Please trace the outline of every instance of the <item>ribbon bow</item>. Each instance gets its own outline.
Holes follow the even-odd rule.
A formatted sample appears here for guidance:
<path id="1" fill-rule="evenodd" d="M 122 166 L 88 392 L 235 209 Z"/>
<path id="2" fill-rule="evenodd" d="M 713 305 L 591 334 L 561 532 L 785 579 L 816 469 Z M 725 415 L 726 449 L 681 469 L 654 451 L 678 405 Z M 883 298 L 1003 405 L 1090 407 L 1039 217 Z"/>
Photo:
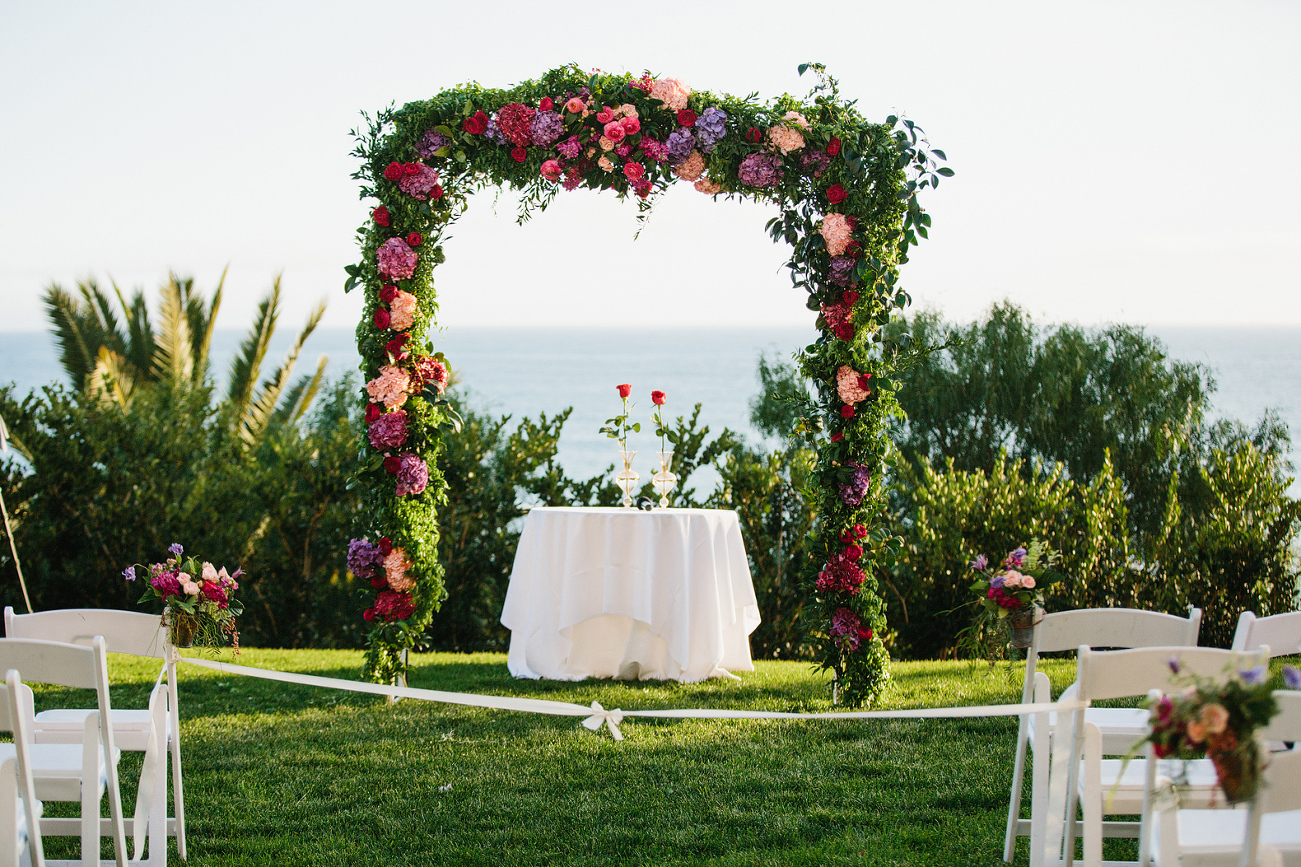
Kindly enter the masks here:
<path id="1" fill-rule="evenodd" d="M 602 725 L 607 725 L 612 736 L 615 741 L 620 741 L 624 738 L 618 726 L 623 720 L 624 716 L 621 709 L 606 710 L 595 700 L 591 703 L 592 715 L 582 721 L 582 725 L 591 731 L 595 732 L 599 730 Z"/>

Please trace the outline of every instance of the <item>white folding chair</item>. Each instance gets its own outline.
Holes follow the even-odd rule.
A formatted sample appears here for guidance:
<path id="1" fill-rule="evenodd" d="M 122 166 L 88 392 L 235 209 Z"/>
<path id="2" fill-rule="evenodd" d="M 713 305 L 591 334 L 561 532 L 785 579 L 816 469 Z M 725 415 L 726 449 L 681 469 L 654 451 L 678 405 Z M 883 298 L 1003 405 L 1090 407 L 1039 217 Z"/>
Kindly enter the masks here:
<path id="1" fill-rule="evenodd" d="M 1301 653 L 1301 611 L 1285 613 L 1259 618 L 1252 611 L 1245 611 L 1240 615 L 1232 645 L 1234 650 L 1253 650 L 1267 644 L 1274 656 L 1287 656 Z"/>
<path id="2" fill-rule="evenodd" d="M 1201 609 L 1193 609 L 1188 618 L 1134 609 L 1079 609 L 1046 614 L 1036 626 L 1027 656 L 1022 701 L 1050 702 L 1051 698 L 1047 677 L 1036 671 L 1039 653 L 1074 650 L 1082 644 L 1097 648 L 1134 648 L 1156 646 L 1193 646 L 1197 644 L 1201 620 Z M 1048 782 L 1046 758 L 1052 732 L 1040 733 L 1033 718 L 1022 716 L 1018 728 L 1012 784 L 1005 837 L 1004 860 L 1010 863 L 1014 857 L 1017 837 L 1032 834 L 1035 826 L 1042 828 Z M 1095 725 L 1103 735 L 1103 748 L 1107 755 L 1122 755 L 1147 732 L 1148 714 L 1142 709 L 1114 708 L 1088 708 L 1084 720 Z M 1031 820 L 1020 818 L 1027 749 L 1037 756 L 1031 782 Z M 1123 825 L 1107 829 L 1116 835 L 1127 833 L 1129 829 Z M 1048 717 L 1051 727 L 1056 721 L 1054 713 Z M 1032 841 L 1032 851 L 1038 851 L 1037 841 Z"/>
<path id="3" fill-rule="evenodd" d="M 141 779 L 141 790 L 149 795 L 143 801 L 138 794 L 134 819 L 127 820 L 127 832 L 134 837 L 138 859 L 144 829 L 147 828 L 149 861 L 161 865 L 166 863 L 166 835 L 176 836 L 179 858 L 187 859 L 186 846 L 176 667 L 167 640 L 167 632 L 159 615 L 111 609 L 62 609 L 18 615 L 8 606 L 4 612 L 6 636 L 17 638 L 37 638 L 81 645 L 89 644 L 93 635 L 103 636 L 110 652 L 160 659 L 162 663 L 146 709 L 115 709 L 113 716 L 114 733 L 119 750 L 145 752 L 153 757 L 144 770 L 155 772 L 150 780 Z M 35 716 L 34 737 L 36 743 L 78 742 L 86 710 L 80 709 L 46 710 Z M 175 818 L 166 817 L 166 774 L 169 755 L 172 772 L 172 800 Z M 150 752 L 155 734 L 166 751 L 155 756 Z"/>
<path id="4" fill-rule="evenodd" d="M 0 686 L 0 730 L 12 734 L 13 744 L 0 744 L 0 865 L 25 864 L 41 867 L 45 864 L 39 823 L 41 804 L 36 798 L 29 744 L 30 729 L 20 704 L 21 685 L 18 671 L 8 670 L 4 686 Z"/>
<path id="5" fill-rule="evenodd" d="M 1066 867 L 1073 863 L 1077 824 L 1075 820 L 1077 804 L 1081 809 L 1082 822 L 1078 824 L 1086 867 L 1101 867 L 1105 814 L 1139 814 L 1140 822 L 1111 823 L 1111 836 L 1139 836 L 1139 867 L 1146 866 L 1150 849 L 1151 795 L 1158 773 L 1174 778 L 1182 770 L 1187 780 L 1182 790 L 1185 801 L 1193 806 L 1209 806 L 1222 798 L 1212 762 L 1205 759 L 1192 761 L 1154 760 L 1149 744 L 1143 759 L 1128 761 L 1102 758 L 1108 753 L 1099 727 L 1088 722 L 1082 709 L 1075 712 L 1066 804 L 1063 857 Z M 1268 660 L 1268 648 L 1245 653 L 1215 648 L 1191 647 L 1165 647 L 1099 652 L 1082 645 L 1078 650 L 1077 679 L 1061 696 L 1090 702 L 1168 692 L 1174 675 L 1169 662 L 1177 657 L 1180 670 L 1208 677 L 1224 677 L 1227 670 L 1252 668 Z M 1146 730 L 1134 739 L 1135 743 L 1146 734 Z"/>
<path id="6" fill-rule="evenodd" d="M 1252 867 L 1301 862 L 1301 746 L 1284 752 L 1266 753 L 1259 792 L 1247 810 L 1209 810 L 1179 809 L 1175 804 L 1167 804 L 1157 811 L 1153 850 L 1157 867 L 1177 867 L 1195 862 L 1204 867 Z M 1280 712 L 1258 735 L 1262 751 L 1267 740 L 1301 742 L 1301 692 L 1287 690 L 1274 693 Z"/>
<path id="7" fill-rule="evenodd" d="M 49 864 L 80 864 L 84 867 L 98 867 L 101 830 L 100 803 L 107 792 L 109 804 L 108 836 L 112 836 L 116 867 L 127 867 L 126 844 L 117 771 L 118 752 L 114 743 L 105 642 L 97 635 L 89 648 L 52 641 L 0 638 L 0 670 L 18 670 L 24 681 L 95 690 L 98 710 L 85 715 L 80 744 L 30 744 L 36 795 L 42 801 L 79 801 L 82 813 L 79 820 L 42 818 L 39 825 L 41 836 L 81 835 L 81 860 Z M 30 713 L 29 704 L 22 712 Z"/>

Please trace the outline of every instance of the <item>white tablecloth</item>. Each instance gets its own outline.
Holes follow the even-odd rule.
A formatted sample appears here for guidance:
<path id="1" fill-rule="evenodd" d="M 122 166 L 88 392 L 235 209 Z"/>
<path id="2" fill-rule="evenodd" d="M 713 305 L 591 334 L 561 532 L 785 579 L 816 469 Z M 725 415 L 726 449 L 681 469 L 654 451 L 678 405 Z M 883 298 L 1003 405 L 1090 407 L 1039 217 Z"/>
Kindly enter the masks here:
<path id="1" fill-rule="evenodd" d="M 519 543 L 501 620 L 512 632 L 507 668 L 517 677 L 579 680 L 588 677 L 693 681 L 730 676 L 729 671 L 753 671 L 748 636 L 761 621 L 735 512 L 719 510 L 539 507 L 528 513 Z"/>

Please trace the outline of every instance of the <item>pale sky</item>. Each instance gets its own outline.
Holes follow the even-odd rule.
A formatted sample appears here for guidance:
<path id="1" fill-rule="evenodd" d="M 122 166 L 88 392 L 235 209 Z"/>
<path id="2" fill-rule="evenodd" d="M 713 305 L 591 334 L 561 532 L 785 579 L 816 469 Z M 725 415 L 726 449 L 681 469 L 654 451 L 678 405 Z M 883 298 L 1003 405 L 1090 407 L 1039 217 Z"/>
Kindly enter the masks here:
<path id="1" fill-rule="evenodd" d="M 1049 321 L 1301 325 L 1301 2 L 1276 2 L 748 2 L 629 4 L 582 5 L 422 2 L 41 3 L 0 0 L 0 330 L 44 329 L 41 288 L 90 276 L 152 291 L 172 268 L 208 287 L 230 265 L 220 327 L 244 329 L 274 275 L 283 272 L 287 301 L 282 327 L 296 327 L 317 299 L 329 300 L 326 326 L 352 326 L 360 299 L 342 294 L 343 268 L 358 257 L 352 233 L 369 211 L 357 196 L 350 136 L 361 111 L 425 98 L 463 81 L 503 88 L 562 64 L 679 77 L 697 89 L 764 97 L 806 93 L 813 82 L 795 73 L 801 61 L 824 62 L 869 119 L 903 111 L 946 151 L 957 174 L 924 200 L 935 227 L 902 274 L 917 303 L 962 320 L 1007 297 Z M 518 228 L 509 196 L 478 201 L 456 227 L 437 275 L 443 325 L 802 325 L 810 316 L 781 266 L 787 250 L 766 240 L 763 206 L 713 201 L 684 185 L 666 196 L 637 242 L 636 207 L 590 191 L 562 192 L 553 209 Z"/>

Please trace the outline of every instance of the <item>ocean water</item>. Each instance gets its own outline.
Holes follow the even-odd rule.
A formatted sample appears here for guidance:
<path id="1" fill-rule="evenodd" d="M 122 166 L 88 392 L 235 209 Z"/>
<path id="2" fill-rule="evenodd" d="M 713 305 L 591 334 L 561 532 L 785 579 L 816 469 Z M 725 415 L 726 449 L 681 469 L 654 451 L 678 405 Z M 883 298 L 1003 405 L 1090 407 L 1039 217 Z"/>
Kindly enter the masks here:
<path id="1" fill-rule="evenodd" d="M 445 352 L 473 407 L 518 418 L 573 409 L 561 436 L 558 459 L 570 477 L 583 478 L 603 472 L 617 457 L 615 444 L 598 432 L 604 421 L 620 410 L 615 385 L 626 382 L 632 385 L 633 420 L 643 421 L 642 433 L 633 435 L 629 444 L 639 452 L 635 467 L 646 479 L 652 472 L 656 440 L 650 433 L 651 390 L 667 393 L 666 417 L 689 414 L 697 401 L 702 404 L 701 422 L 717 433 L 727 426 L 754 444 L 760 437 L 748 424 L 749 402 L 758 389 L 755 364 L 761 352 L 785 360 L 815 337 L 811 328 L 681 329 L 657 331 L 633 328 L 452 328 L 445 329 L 434 339 L 435 347 Z M 1163 341 L 1172 357 L 1203 364 L 1211 370 L 1218 386 L 1214 396 L 1214 414 L 1254 425 L 1268 408 L 1278 412 L 1296 440 L 1301 440 L 1301 327 L 1235 328 L 1155 327 L 1147 330 Z M 63 378 L 52 339 L 44 332 L 0 332 L 0 384 L 13 382 L 20 393 Z M 328 376 L 356 370 L 358 359 L 350 329 L 321 329 L 308 341 L 299 363 L 301 373 L 312 370 L 321 354 L 328 356 Z M 214 375 L 222 385 L 243 332 L 217 331 L 212 352 Z M 292 335 L 286 330 L 268 356 L 277 362 L 285 354 Z M 709 490 L 717 477 L 703 470 L 693 479 L 698 490 Z M 1292 484 L 1291 495 L 1301 497 L 1301 483 Z M 1294 444 L 1293 461 L 1301 454 Z"/>

